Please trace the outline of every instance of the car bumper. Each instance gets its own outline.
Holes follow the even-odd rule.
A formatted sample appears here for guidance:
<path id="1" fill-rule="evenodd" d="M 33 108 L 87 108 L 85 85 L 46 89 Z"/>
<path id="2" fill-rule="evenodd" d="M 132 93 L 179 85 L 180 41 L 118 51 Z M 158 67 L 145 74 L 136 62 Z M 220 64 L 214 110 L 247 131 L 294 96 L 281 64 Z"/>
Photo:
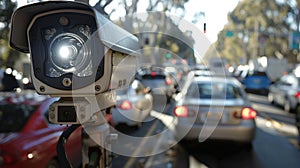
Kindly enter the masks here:
<path id="1" fill-rule="evenodd" d="M 192 140 L 199 139 L 200 132 L 201 134 L 201 139 L 204 140 L 208 139 L 213 140 L 222 140 L 235 141 L 245 143 L 251 142 L 254 139 L 255 135 L 255 129 L 256 131 L 255 123 L 251 121 L 247 121 L 242 123 L 244 124 L 242 125 L 222 125 L 217 127 L 207 126 L 204 127 L 203 125 L 194 124 L 192 128 L 191 125 L 182 124 L 184 125 L 177 125 L 175 128 L 175 137 L 181 139 L 188 140 Z"/>
<path id="2" fill-rule="evenodd" d="M 143 122 L 145 119 L 145 118 L 149 116 L 150 112 L 149 110 L 145 111 L 137 111 L 129 110 L 113 109 L 112 114 L 112 122 L 117 125 L 118 124 L 122 124 L 122 123 L 126 124 L 130 126 L 134 126 L 139 124 Z"/>

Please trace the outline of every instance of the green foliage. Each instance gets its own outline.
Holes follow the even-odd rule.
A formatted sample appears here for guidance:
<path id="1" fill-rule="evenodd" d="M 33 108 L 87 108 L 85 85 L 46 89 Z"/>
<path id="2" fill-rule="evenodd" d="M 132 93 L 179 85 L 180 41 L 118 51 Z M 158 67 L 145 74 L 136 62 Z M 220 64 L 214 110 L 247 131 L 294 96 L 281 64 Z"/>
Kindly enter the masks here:
<path id="1" fill-rule="evenodd" d="M 281 1 L 273 0 L 242 0 L 232 12 L 228 14 L 228 23 L 220 33 L 219 32 L 216 48 L 222 57 L 229 59 L 230 62 L 237 64 L 237 60 L 241 60 L 239 58 L 246 60 L 264 55 L 269 56 L 275 56 L 277 52 L 284 55 L 290 55 L 291 52 L 288 48 L 289 38 L 288 36 L 292 26 L 291 18 L 291 14 L 293 10 L 290 4 Z"/>
<path id="2" fill-rule="evenodd" d="M 7 66 L 13 66 L 14 62 L 19 58 L 20 54 L 19 52 L 13 51 L 14 50 L 10 48 L 8 44 L 9 28 L 10 23 L 12 14 L 16 7 L 16 2 L 12 2 L 11 0 L 0 0 L 0 46 L 1 50 L 0 55 L 0 67 Z"/>

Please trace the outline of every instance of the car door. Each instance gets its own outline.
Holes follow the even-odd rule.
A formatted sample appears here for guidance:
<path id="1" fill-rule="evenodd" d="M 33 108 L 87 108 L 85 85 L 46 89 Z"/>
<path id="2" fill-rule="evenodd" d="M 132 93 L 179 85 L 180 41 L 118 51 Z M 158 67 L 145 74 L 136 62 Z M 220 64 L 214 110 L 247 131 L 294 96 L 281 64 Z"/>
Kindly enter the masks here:
<path id="1" fill-rule="evenodd" d="M 287 86 L 286 81 L 287 76 L 283 76 L 270 87 L 270 91 L 273 95 L 274 102 L 278 104 L 283 105 L 284 103 L 284 99 L 285 95 L 284 91 L 285 91 Z"/>

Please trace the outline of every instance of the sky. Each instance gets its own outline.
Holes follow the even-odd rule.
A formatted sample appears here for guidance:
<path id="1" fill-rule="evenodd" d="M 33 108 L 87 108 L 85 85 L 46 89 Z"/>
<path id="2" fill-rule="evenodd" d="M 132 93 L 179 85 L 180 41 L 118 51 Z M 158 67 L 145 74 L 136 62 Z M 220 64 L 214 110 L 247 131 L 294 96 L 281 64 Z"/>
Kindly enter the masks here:
<path id="1" fill-rule="evenodd" d="M 186 14 L 185 18 L 187 22 L 192 22 L 194 13 L 199 12 L 205 12 L 205 17 L 199 21 L 199 23 L 195 25 L 201 29 L 203 29 L 203 23 L 206 22 L 206 24 L 207 30 L 206 35 L 210 42 L 214 43 L 217 39 L 218 32 L 223 29 L 224 26 L 227 22 L 227 14 L 233 10 L 237 5 L 240 0 L 189 0 L 189 2 L 185 4 Z M 111 17 L 112 20 L 116 19 L 125 12 L 121 7 L 116 9 L 116 5 L 117 7 L 119 2 L 118 0 L 114 0 L 107 8 L 113 8 L 117 11 L 114 16 L 113 14 Z M 138 12 L 144 12 L 146 7 L 147 7 L 148 0 L 142 0 L 139 2 L 144 2 L 139 6 L 138 7 Z M 90 2 L 94 1 L 98 1 L 96 0 L 90 0 Z M 113 9 L 108 9 L 108 11 L 112 10 Z"/>
<path id="2" fill-rule="evenodd" d="M 224 26 L 227 22 L 227 16 L 228 12 L 231 12 L 236 6 L 240 0 L 190 0 L 188 1 L 190 2 L 186 3 L 185 8 L 187 12 L 185 18 L 188 22 L 191 22 L 194 14 L 196 12 L 205 12 L 205 17 L 200 20 L 195 26 L 199 27 L 202 31 L 203 29 L 203 24 L 205 21 L 207 27 L 206 36 L 210 42 L 214 43 L 217 39 L 218 32 L 222 30 Z M 119 0 L 115 0 L 111 3 L 114 5 L 107 6 L 112 8 L 118 6 Z M 26 5 L 27 0 L 17 0 L 19 4 L 17 5 L 22 7 L 25 3 Z M 118 14 L 121 14 L 125 12 L 120 9 L 116 9 Z M 91 4 L 93 4 L 98 0 L 90 0 Z M 141 12 L 144 10 L 141 6 L 139 12 Z M 141 0 L 146 3 L 149 0 Z M 148 6 L 143 4 L 142 2 L 142 6 Z M 117 17 L 119 16 L 114 16 Z"/>
<path id="3" fill-rule="evenodd" d="M 214 43 L 217 39 L 218 32 L 222 30 L 224 26 L 227 22 L 227 14 L 233 10 L 237 5 L 240 0 L 190 0 L 185 6 L 188 12 L 186 18 L 188 21 L 194 15 L 192 14 L 198 11 L 202 11 L 205 12 L 205 18 L 203 18 L 203 22 L 201 21 L 197 24 L 201 29 L 202 31 L 203 27 L 203 23 L 206 22 L 206 35 L 210 42 Z"/>

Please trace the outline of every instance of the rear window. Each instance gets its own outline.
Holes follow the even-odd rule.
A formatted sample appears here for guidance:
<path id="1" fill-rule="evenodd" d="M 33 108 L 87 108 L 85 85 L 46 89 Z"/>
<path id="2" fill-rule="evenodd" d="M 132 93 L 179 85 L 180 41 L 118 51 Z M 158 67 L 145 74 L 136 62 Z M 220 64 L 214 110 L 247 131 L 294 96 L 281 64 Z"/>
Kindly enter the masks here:
<path id="1" fill-rule="evenodd" d="M 193 83 L 192 86 L 191 84 L 187 93 L 187 97 L 190 98 L 210 99 L 225 99 L 223 98 L 230 99 L 234 99 L 242 97 L 242 95 L 240 89 L 236 86 L 232 84 L 218 83 Z"/>
<path id="2" fill-rule="evenodd" d="M 267 76 L 266 72 L 262 71 L 250 71 L 248 75 L 249 76 Z"/>
<path id="3" fill-rule="evenodd" d="M 22 105 L 10 104 L 1 104 L 0 107 L 0 133 L 15 132 L 20 132 L 26 123 L 29 118 L 35 110 L 37 108 L 36 106 L 28 105 L 20 104 Z"/>

